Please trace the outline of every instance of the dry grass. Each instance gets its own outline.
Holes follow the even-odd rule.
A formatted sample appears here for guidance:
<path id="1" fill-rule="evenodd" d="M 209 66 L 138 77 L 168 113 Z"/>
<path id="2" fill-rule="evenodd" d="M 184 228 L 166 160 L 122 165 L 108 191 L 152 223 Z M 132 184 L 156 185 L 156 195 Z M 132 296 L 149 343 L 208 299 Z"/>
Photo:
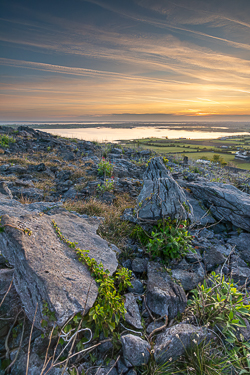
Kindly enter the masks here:
<path id="1" fill-rule="evenodd" d="M 1 175 L 1 180 L 4 180 L 14 182 L 19 179 L 18 178 L 18 177 L 14 175 L 9 175 L 5 176 Z"/>
<path id="2" fill-rule="evenodd" d="M 51 191 L 55 191 L 55 185 L 54 181 L 47 178 L 47 181 L 46 179 L 42 181 L 36 182 L 34 182 L 34 184 L 35 188 L 43 190 L 45 194 L 49 194 Z"/>
<path id="3" fill-rule="evenodd" d="M 135 204 L 135 200 L 130 197 L 126 194 L 122 194 L 124 195 L 119 196 L 113 205 L 108 205 L 93 198 L 92 198 L 87 201 L 68 201 L 63 204 L 65 208 L 70 211 L 75 211 L 81 214 L 86 214 L 90 216 L 100 216 L 104 217 L 104 222 L 100 226 L 98 230 L 98 234 L 105 239 L 119 247 L 121 250 L 125 244 L 126 237 L 129 236 L 133 228 L 133 225 L 120 219 L 121 215 L 126 208 L 133 207 Z"/>
<path id="4" fill-rule="evenodd" d="M 21 196 L 18 200 L 19 200 L 20 203 L 25 204 L 30 204 L 34 202 L 35 202 L 35 200 L 33 201 L 30 199 L 26 197 Z"/>
<path id="5" fill-rule="evenodd" d="M 16 165 L 22 165 L 22 166 L 31 164 L 31 162 L 32 161 L 28 160 L 28 155 L 24 154 L 21 156 L 11 157 L 7 155 L 2 155 L 0 158 L 0 162 L 6 164 L 12 164 L 12 163 Z"/>

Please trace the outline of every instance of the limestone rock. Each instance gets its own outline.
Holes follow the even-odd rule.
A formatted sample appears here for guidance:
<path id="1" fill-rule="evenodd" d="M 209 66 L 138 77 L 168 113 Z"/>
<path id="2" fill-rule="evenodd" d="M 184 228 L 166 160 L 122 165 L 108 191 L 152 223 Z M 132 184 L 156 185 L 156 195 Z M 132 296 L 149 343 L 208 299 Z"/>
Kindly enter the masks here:
<path id="1" fill-rule="evenodd" d="M 207 271 L 212 271 L 217 266 L 222 264 L 226 261 L 226 257 L 219 251 L 214 247 L 206 248 L 203 254 L 203 260 L 206 267 Z"/>
<path id="2" fill-rule="evenodd" d="M 157 220 L 170 217 L 172 219 L 186 219 L 190 216 L 188 211 L 191 211 L 191 207 L 187 200 L 183 190 L 175 181 L 165 166 L 161 157 L 156 157 L 150 160 L 148 167 L 143 177 L 144 184 L 138 199 L 137 216 L 139 220 Z"/>
<path id="3" fill-rule="evenodd" d="M 134 297 L 133 293 L 129 293 L 125 295 L 126 300 L 125 301 L 124 306 L 127 312 L 126 314 L 125 312 L 125 320 L 130 324 L 136 328 L 139 329 L 143 329 L 141 322 L 141 319 L 138 304 L 137 304 L 135 296 Z"/>
<path id="4" fill-rule="evenodd" d="M 0 193 L 4 195 L 8 195 L 7 196 L 12 199 L 13 197 L 11 191 L 8 187 L 6 183 L 3 181 L 1 181 L 0 184 Z"/>
<path id="5" fill-rule="evenodd" d="M 159 264 L 152 262 L 148 262 L 148 273 L 147 296 L 147 304 L 151 311 L 161 316 L 167 315 L 170 320 L 174 318 L 178 313 L 182 313 L 185 309 L 187 304 L 187 299 L 183 288 L 174 282 L 166 271 L 162 270 L 161 266 Z"/>
<path id="6" fill-rule="evenodd" d="M 239 236 L 230 238 L 228 242 L 228 244 L 235 246 L 238 251 L 239 249 L 240 255 L 245 261 L 250 262 L 250 234 L 248 233 L 241 233 Z"/>
<path id="7" fill-rule="evenodd" d="M 132 262 L 132 271 L 138 273 L 142 273 L 147 271 L 147 269 L 148 259 L 135 258 Z"/>
<path id="8" fill-rule="evenodd" d="M 137 336 L 130 334 L 127 335 L 122 337 L 121 339 L 124 361 L 126 366 L 129 367 L 136 366 L 140 366 L 148 363 L 150 356 L 150 352 L 151 348 L 149 343 L 146 341 Z"/>
<path id="9" fill-rule="evenodd" d="M 231 185 L 220 183 L 213 182 L 209 182 L 205 180 L 189 183 L 185 184 L 192 192 L 195 198 L 201 200 L 204 206 L 210 210 L 212 214 L 217 220 L 221 220 L 225 222 L 230 222 L 235 226 L 243 229 L 250 232 L 250 196 Z"/>
<path id="10" fill-rule="evenodd" d="M 14 274 L 14 269 L 0 269 L 0 301 L 3 301 L 2 306 L 1 304 L 0 310 L 0 314 L 1 318 L 0 323 L 0 338 L 6 335 L 15 318 L 17 314 L 21 309 L 21 302 L 13 284 L 10 289 L 4 300 L 3 299 L 9 288 Z M 0 345 L 1 348 L 1 342 Z"/>
<path id="11" fill-rule="evenodd" d="M 154 356 L 157 363 L 162 364 L 166 362 L 171 358 L 174 360 L 185 353 L 185 352 L 190 346 L 195 344 L 191 340 L 195 339 L 197 343 L 201 342 L 207 336 L 207 331 L 203 328 L 196 327 L 192 325 L 188 324 L 179 324 L 169 328 L 165 329 L 162 333 L 157 336 L 155 343 L 154 352 Z"/>
<path id="12" fill-rule="evenodd" d="M 172 277 L 175 279 L 180 281 L 182 286 L 185 291 L 189 291 L 197 287 L 198 284 L 203 282 L 203 281 L 205 277 L 205 273 L 203 267 L 199 264 L 189 271 L 187 270 L 177 269 L 173 269 L 172 272 Z"/>
<path id="13" fill-rule="evenodd" d="M 116 270 L 117 264 L 116 253 L 109 247 L 107 242 L 95 234 L 100 221 L 90 218 L 84 219 L 66 211 L 66 210 L 54 215 L 32 214 L 20 204 L 13 205 L 16 216 L 3 215 L 1 222 L 5 229 L 0 235 L 0 249 L 5 257 L 14 268 L 14 282 L 16 290 L 20 297 L 28 318 L 32 321 L 37 303 L 38 305 L 35 326 L 39 329 L 42 318 L 43 301 L 48 301 L 50 310 L 55 311 L 58 325 L 62 325 L 73 314 L 84 310 L 88 311 L 95 301 L 98 293 L 98 288 L 87 267 L 78 261 L 75 251 L 59 240 L 52 225 L 52 218 L 56 222 L 63 235 L 72 242 L 78 242 L 78 247 L 84 250 L 89 250 L 89 256 L 95 258 L 98 263 L 102 262 L 104 267 L 112 273 Z M 9 210 L 13 214 L 11 206 L 6 206 Z M 29 233 L 23 233 L 24 229 L 28 229 Z M 0 213 L 3 206 L 0 201 Z M 14 202 L 10 200 L 10 205 Z M 90 291 L 87 299 L 89 287 Z M 18 215 L 18 207 L 20 210 Z"/>
<path id="14" fill-rule="evenodd" d="M 134 278 L 134 279 L 131 280 L 132 287 L 128 287 L 128 291 L 134 293 L 139 294 L 143 294 L 144 290 L 144 288 L 142 282 L 139 280 Z"/>

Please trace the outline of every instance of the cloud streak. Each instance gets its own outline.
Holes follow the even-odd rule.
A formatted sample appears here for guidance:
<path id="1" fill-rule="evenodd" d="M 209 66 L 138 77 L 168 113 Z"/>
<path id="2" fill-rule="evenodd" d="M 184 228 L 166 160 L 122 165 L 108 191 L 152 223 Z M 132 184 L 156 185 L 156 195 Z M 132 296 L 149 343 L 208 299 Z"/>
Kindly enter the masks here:
<path id="1" fill-rule="evenodd" d="M 200 113 L 249 114 L 250 102 L 250 46 L 247 39 L 249 24 L 247 18 L 231 11 L 221 12 L 221 7 L 210 8 L 213 0 L 203 9 L 204 0 L 187 2 L 180 0 L 171 1 L 129 0 L 124 3 L 111 0 L 81 0 L 78 4 L 83 11 L 82 16 L 73 12 L 68 2 L 68 9 L 62 7 L 55 12 L 47 13 L 35 4 L 28 9 L 18 6 L 16 13 L 9 19 L 3 11 L 2 20 L 0 62 L 2 74 L 0 79 L 1 89 L 0 115 L 4 118 L 13 116 L 32 117 L 36 113 L 39 118 L 45 113 L 51 117 L 95 115 L 118 113 L 164 113 L 181 114 Z"/>

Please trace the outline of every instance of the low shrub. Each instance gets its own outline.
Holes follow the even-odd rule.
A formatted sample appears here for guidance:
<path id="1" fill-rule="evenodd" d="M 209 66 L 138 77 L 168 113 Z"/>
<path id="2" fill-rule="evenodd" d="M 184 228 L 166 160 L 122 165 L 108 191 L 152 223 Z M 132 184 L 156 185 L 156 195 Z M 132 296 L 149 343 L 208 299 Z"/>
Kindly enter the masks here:
<path id="1" fill-rule="evenodd" d="M 216 326 L 220 327 L 224 335 L 226 336 L 229 343 L 234 343 L 236 339 L 235 333 L 237 327 L 246 327 L 243 318 L 250 318 L 250 304 L 246 304 L 250 295 L 244 294 L 238 290 L 232 280 L 226 281 L 224 276 L 212 272 L 207 281 L 205 280 L 202 285 L 198 285 L 197 289 L 192 291 L 193 299 L 189 301 L 189 307 L 192 312 L 197 318 L 200 324 L 210 324 L 212 328 Z"/>
<path id="2" fill-rule="evenodd" d="M 15 143 L 15 139 L 13 137 L 6 135 L 0 135 L 0 146 L 4 147 L 8 147 L 10 143 Z"/>
<path id="3" fill-rule="evenodd" d="M 100 176 L 109 177 L 111 177 L 113 170 L 113 166 L 109 161 L 104 158 L 102 158 L 102 159 L 98 165 L 98 172 Z"/>
<path id="4" fill-rule="evenodd" d="M 173 222 L 169 219 L 160 221 L 151 233 L 149 240 L 146 246 L 148 253 L 154 258 L 158 257 L 162 258 L 164 262 L 168 262 L 168 261 L 176 258 L 180 258 L 181 256 L 186 254 L 189 250 L 193 250 L 191 245 L 192 237 L 189 233 L 187 229 L 187 221 L 182 221 L 178 223 L 174 220 Z"/>
<path id="5" fill-rule="evenodd" d="M 98 184 L 97 188 L 97 192 L 99 193 L 103 193 L 107 191 L 112 191 L 114 187 L 114 180 L 112 179 L 105 179 L 105 180 L 103 184 Z"/>

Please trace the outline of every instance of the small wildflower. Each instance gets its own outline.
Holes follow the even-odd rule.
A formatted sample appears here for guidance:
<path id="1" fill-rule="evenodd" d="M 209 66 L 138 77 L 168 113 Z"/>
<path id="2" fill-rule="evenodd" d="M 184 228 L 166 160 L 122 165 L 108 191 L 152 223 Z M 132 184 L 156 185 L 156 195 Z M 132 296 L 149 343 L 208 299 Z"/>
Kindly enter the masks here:
<path id="1" fill-rule="evenodd" d="M 197 344 L 197 342 L 194 338 L 192 341 L 196 344 Z"/>
<path id="2" fill-rule="evenodd" d="M 176 334 L 176 337 L 179 338 L 179 334 Z"/>
<path id="3" fill-rule="evenodd" d="M 196 353 L 195 352 L 193 353 L 195 357 L 197 357 Z"/>
<path id="4" fill-rule="evenodd" d="M 170 357 L 169 360 L 170 363 L 172 361 L 172 357 Z"/>

